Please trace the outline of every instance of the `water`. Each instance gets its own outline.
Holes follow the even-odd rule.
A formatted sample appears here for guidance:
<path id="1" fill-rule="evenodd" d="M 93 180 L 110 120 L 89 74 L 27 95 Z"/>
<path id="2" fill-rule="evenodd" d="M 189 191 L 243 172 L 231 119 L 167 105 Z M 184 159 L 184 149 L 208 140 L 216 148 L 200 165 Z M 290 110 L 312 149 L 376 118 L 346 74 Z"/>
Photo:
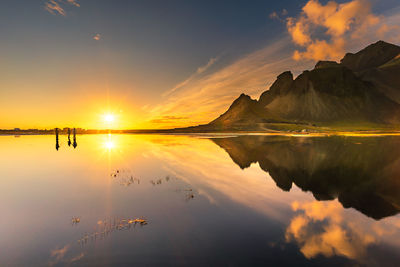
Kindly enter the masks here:
<path id="1" fill-rule="evenodd" d="M 77 147 L 69 146 L 67 136 L 60 135 L 58 152 L 55 148 L 55 136 L 0 136 L 0 159 L 1 175 L 0 198 L 0 266 L 7 266 L 219 266 L 339 266 L 397 266 L 399 261 L 400 228 L 400 137 L 324 137 L 312 138 L 257 136 L 180 136 L 146 135 L 89 135 L 77 136 Z M 135 219 L 144 219 L 148 224 L 128 222 Z"/>

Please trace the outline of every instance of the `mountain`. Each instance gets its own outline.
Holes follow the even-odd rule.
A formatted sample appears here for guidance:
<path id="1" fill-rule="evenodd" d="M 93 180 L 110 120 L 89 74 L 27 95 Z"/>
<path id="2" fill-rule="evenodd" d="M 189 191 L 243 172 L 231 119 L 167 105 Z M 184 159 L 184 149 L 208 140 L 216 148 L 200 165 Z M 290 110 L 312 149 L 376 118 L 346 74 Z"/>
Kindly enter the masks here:
<path id="1" fill-rule="evenodd" d="M 379 91 L 385 94 L 385 95 L 400 104 L 400 47 L 395 45 L 380 41 L 371 45 L 355 54 L 347 54 L 341 61 L 342 64 L 355 72 L 362 80 L 371 82 Z"/>
<path id="2" fill-rule="evenodd" d="M 354 54 L 348 53 L 339 63 L 331 61 L 321 61 L 316 64 L 314 69 L 305 71 L 294 79 L 293 74 L 289 71 L 280 74 L 269 89 L 261 94 L 259 100 L 254 100 L 244 94 L 235 100 L 226 112 L 208 124 L 199 128 L 207 130 L 269 130 L 271 126 L 293 124 L 321 126 L 346 124 L 347 125 L 395 125 L 400 124 L 400 47 L 383 41 L 379 41 Z"/>
<path id="3" fill-rule="evenodd" d="M 269 111 L 268 108 L 263 108 L 263 106 L 259 105 L 258 101 L 252 99 L 247 95 L 241 93 L 241 96 L 234 101 L 228 110 L 228 111 L 221 115 L 220 117 L 209 123 L 210 127 L 222 129 L 233 126 L 237 129 L 241 129 L 244 127 L 248 129 L 257 128 L 262 128 L 264 124 L 275 122 L 283 122 L 285 121 Z"/>
<path id="4" fill-rule="evenodd" d="M 368 138 L 354 137 L 293 138 L 281 136 L 245 136 L 226 138 L 216 138 L 210 139 L 226 151 L 234 162 L 242 169 L 248 168 L 252 163 L 258 163 L 259 167 L 267 173 L 274 181 L 278 187 L 285 191 L 290 191 L 294 184 L 301 190 L 311 192 L 316 200 L 324 201 L 337 199 L 346 208 L 354 208 L 366 215 L 377 220 L 398 214 L 400 210 L 400 182 L 398 178 L 400 174 L 400 139 L 395 137 L 372 137 Z"/>
<path id="5" fill-rule="evenodd" d="M 365 71 L 369 69 L 377 68 L 385 64 L 393 59 L 400 54 L 400 47 L 396 45 L 384 42 L 385 41 L 379 41 L 375 43 L 368 46 L 355 54 L 347 53 L 341 61 L 340 60 L 341 64 L 354 71 L 357 72 Z"/>

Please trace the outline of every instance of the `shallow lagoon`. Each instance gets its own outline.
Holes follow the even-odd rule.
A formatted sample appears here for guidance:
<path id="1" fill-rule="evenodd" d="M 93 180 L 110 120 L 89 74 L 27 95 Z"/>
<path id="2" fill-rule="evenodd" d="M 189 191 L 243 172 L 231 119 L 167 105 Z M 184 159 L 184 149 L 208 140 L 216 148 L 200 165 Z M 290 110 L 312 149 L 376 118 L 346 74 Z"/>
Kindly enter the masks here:
<path id="1" fill-rule="evenodd" d="M 340 265 L 395 266 L 400 260 L 400 218 L 397 214 L 400 210 L 400 137 L 293 137 L 271 136 L 215 136 L 121 135 L 77 135 L 77 147 L 68 146 L 66 136 L 60 136 L 60 149 L 55 149 L 55 136 L 0 136 L 0 165 L 1 169 L 0 206 L 0 266 L 130 266 L 134 265 L 191 266 L 294 266 L 335 266 Z M 137 218 L 144 218 L 148 224 L 126 222 Z M 79 222 L 72 222 L 73 217 L 80 218 Z"/>

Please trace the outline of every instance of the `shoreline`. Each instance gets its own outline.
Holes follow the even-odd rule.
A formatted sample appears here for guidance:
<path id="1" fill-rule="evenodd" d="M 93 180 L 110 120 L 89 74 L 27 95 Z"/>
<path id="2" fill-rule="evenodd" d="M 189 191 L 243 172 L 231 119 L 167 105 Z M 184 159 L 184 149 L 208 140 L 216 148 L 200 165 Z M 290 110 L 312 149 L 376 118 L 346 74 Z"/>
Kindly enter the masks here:
<path id="1" fill-rule="evenodd" d="M 127 131 L 116 130 L 112 131 L 93 131 L 77 132 L 77 135 L 95 135 L 97 134 L 102 135 L 106 134 L 123 135 L 127 134 L 136 135 L 167 135 L 186 136 L 221 137 L 253 135 L 256 136 L 276 136 L 299 137 L 323 137 L 338 136 L 361 137 L 388 136 L 400 136 L 400 130 L 396 131 L 383 131 L 379 130 L 371 131 L 367 130 L 357 131 L 332 131 L 310 132 L 287 132 L 283 131 L 279 132 L 247 131 L 237 131 L 193 132 L 167 131 L 152 130 L 152 131 L 141 130 L 137 131 Z M 15 136 L 48 135 L 55 135 L 55 132 L 35 132 L 13 131 L 5 131 L 0 131 L 0 136 Z M 68 134 L 60 131 L 59 135 L 68 135 Z"/>

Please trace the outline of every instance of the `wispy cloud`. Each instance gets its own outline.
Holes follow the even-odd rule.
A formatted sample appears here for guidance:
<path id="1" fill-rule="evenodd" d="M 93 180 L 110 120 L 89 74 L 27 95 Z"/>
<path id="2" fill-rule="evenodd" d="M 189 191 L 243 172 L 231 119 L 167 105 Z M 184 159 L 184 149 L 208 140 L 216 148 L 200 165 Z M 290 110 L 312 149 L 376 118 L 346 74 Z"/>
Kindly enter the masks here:
<path id="1" fill-rule="evenodd" d="M 174 90 L 168 92 L 168 97 L 164 104 L 156 106 L 151 112 L 155 118 L 166 115 L 170 116 L 189 117 L 186 124 L 180 124 L 183 126 L 200 123 L 204 123 L 208 122 L 216 117 L 226 110 L 234 99 L 244 92 L 257 98 L 274 81 L 277 75 L 286 70 L 290 69 L 296 72 L 304 68 L 304 63 L 295 62 L 291 57 L 290 52 L 293 48 L 289 38 L 282 38 L 282 39 L 261 49 L 246 55 L 223 67 L 213 71 L 206 71 L 200 76 L 192 75 L 183 82 L 175 87 Z M 199 68 L 201 72 L 204 69 Z"/>
<path id="2" fill-rule="evenodd" d="M 150 121 L 151 123 L 162 124 L 169 123 L 167 124 L 172 124 L 178 122 L 176 121 L 180 122 L 179 121 L 188 119 L 188 117 L 170 116 L 160 116 L 160 117 L 153 119 Z"/>
<path id="3" fill-rule="evenodd" d="M 76 7 L 80 7 L 80 5 L 77 0 L 66 0 L 66 2 L 59 0 L 50 0 L 46 2 L 44 8 L 50 13 L 54 15 L 59 15 L 66 16 L 66 13 L 65 8 L 62 7 L 63 4 L 68 4 L 72 5 Z"/>
<path id="4" fill-rule="evenodd" d="M 269 16 L 270 19 L 276 19 L 282 21 L 284 21 L 284 17 L 288 15 L 288 11 L 285 9 L 284 8 L 281 12 L 277 12 L 277 11 L 272 12 Z"/>
<path id="5" fill-rule="evenodd" d="M 196 74 L 200 74 L 204 72 L 205 71 L 217 61 L 217 58 L 210 58 L 206 65 L 202 66 L 197 69 Z"/>
<path id="6" fill-rule="evenodd" d="M 54 0 L 51 0 L 45 3 L 45 9 L 49 12 L 54 15 L 58 14 L 63 16 L 67 15 L 66 14 L 65 10 L 61 7 L 59 3 Z"/>
<path id="7" fill-rule="evenodd" d="M 73 5 L 77 7 L 80 7 L 80 4 L 75 0 L 67 0 L 68 3 Z"/>
<path id="8" fill-rule="evenodd" d="M 93 39 L 97 41 L 99 41 L 101 38 L 101 34 L 98 33 L 94 35 Z"/>
<path id="9" fill-rule="evenodd" d="M 371 4 L 366 0 L 355 0 L 339 4 L 334 1 L 330 1 L 325 5 L 321 4 L 318 0 L 309 0 L 303 8 L 299 16 L 288 18 L 286 24 L 289 33 L 294 43 L 302 48 L 294 52 L 293 57 L 296 60 L 306 59 L 317 60 L 337 60 L 341 58 L 349 47 L 354 43 L 362 43 L 366 41 L 376 41 L 376 39 L 389 38 L 388 33 L 395 29 L 391 26 L 387 26 L 384 15 L 379 16 L 372 13 L 371 8 Z"/>
<path id="10" fill-rule="evenodd" d="M 341 5 L 331 2 L 331 6 L 336 8 L 333 13 L 337 15 L 339 26 L 332 26 L 320 14 L 321 10 L 307 11 L 310 15 L 320 26 L 314 29 L 314 22 L 304 23 L 303 18 L 310 20 L 303 9 L 298 17 L 289 19 L 292 26 L 298 28 L 291 28 L 288 34 L 258 50 L 245 55 L 238 59 L 227 64 L 224 57 L 218 58 L 218 67 L 210 68 L 215 63 L 210 58 L 210 62 L 163 95 L 167 97 L 164 102 L 152 108 L 147 106 L 150 113 L 148 122 L 158 119 L 163 116 L 189 117 L 188 119 L 177 121 L 174 126 L 186 126 L 206 123 L 214 119 L 227 110 L 232 101 L 242 93 L 248 94 L 256 98 L 271 85 L 278 75 L 284 71 L 291 70 L 295 75 L 306 69 L 312 68 L 315 63 L 314 60 L 327 59 L 332 59 L 336 60 L 342 57 L 346 51 L 354 52 L 377 40 L 378 30 L 384 33 L 383 39 L 389 42 L 399 43 L 400 37 L 400 8 L 379 16 L 372 14 L 368 1 L 362 9 L 358 4 L 354 7 Z M 356 21 L 359 19 L 354 10 L 362 12 L 370 22 L 366 24 Z M 379 21 L 370 28 L 371 34 L 369 35 L 364 25 L 372 25 L 375 18 Z M 293 53 L 296 49 L 296 45 L 304 48 L 296 52 L 297 56 L 293 59 Z M 329 40 L 322 39 L 318 33 L 321 28 L 325 29 L 322 36 Z M 324 9 L 317 1 L 312 0 L 311 2 Z M 331 41 L 332 36 L 339 36 Z M 330 27 L 322 27 L 324 23 Z M 287 14 L 283 11 L 277 14 Z M 167 122 L 162 125 L 167 127 Z M 386 25 L 386 29 L 381 25 Z M 328 30 L 331 35 L 327 34 Z M 359 36 L 363 36 L 361 40 Z"/>
<path id="11" fill-rule="evenodd" d="M 211 57 L 205 66 L 201 66 L 197 69 L 195 73 L 194 73 L 189 77 L 183 81 L 179 83 L 171 89 L 166 92 L 163 96 L 166 96 L 171 94 L 178 90 L 186 85 L 194 79 L 209 69 L 218 59 L 217 57 Z"/>

